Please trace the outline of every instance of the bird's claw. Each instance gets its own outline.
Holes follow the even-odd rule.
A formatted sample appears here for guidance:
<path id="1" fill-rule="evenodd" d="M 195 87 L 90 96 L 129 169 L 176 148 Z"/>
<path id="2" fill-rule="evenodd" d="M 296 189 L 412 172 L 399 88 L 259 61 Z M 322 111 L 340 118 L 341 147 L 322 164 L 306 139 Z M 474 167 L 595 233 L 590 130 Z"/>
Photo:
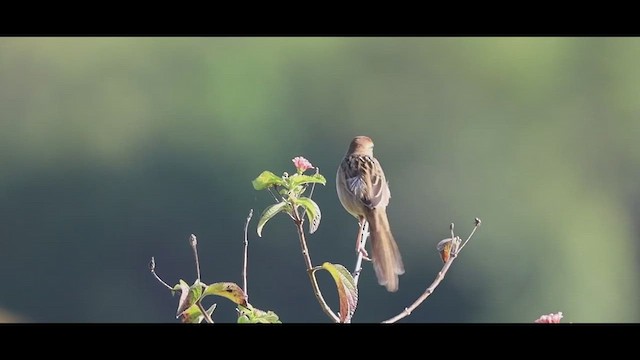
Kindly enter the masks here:
<path id="1" fill-rule="evenodd" d="M 359 247 L 357 250 L 358 253 L 362 255 L 363 259 L 367 261 L 372 261 L 370 257 L 369 259 L 368 253 L 364 247 Z"/>

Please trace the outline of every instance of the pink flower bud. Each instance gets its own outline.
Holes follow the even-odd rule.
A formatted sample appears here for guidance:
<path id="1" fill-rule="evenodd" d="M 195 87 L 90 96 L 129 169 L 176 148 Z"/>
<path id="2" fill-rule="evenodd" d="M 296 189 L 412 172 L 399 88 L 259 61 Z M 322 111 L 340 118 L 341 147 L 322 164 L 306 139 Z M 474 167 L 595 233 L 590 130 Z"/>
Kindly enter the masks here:
<path id="1" fill-rule="evenodd" d="M 299 173 L 301 173 L 307 170 L 308 169 L 312 169 L 313 167 L 311 163 L 305 158 L 300 156 L 293 158 L 292 160 Z"/>
<path id="2" fill-rule="evenodd" d="M 563 317 L 562 312 L 558 312 L 557 314 L 553 314 L 553 313 L 547 315 L 543 315 L 538 319 L 533 322 L 538 323 L 560 323 L 560 321 Z"/>

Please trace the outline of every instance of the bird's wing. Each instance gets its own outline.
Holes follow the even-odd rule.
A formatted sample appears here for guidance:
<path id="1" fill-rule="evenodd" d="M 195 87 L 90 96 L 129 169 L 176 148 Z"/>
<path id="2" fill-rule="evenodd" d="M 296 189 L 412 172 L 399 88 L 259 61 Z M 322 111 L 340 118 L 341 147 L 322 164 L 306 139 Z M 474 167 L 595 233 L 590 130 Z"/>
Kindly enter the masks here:
<path id="1" fill-rule="evenodd" d="M 388 205 L 390 194 L 383 171 L 377 160 L 373 157 L 361 155 L 350 159 L 352 166 L 347 167 L 345 170 L 347 184 L 350 192 L 356 196 L 363 204 L 372 209 L 378 207 L 385 207 Z"/>

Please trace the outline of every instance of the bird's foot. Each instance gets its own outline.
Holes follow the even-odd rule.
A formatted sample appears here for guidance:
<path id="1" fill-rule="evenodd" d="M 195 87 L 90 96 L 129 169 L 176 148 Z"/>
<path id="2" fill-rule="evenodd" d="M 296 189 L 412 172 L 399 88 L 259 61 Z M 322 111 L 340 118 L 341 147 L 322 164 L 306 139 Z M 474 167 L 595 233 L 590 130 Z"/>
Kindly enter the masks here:
<path id="1" fill-rule="evenodd" d="M 363 259 L 368 261 L 372 261 L 370 257 L 369 259 L 368 253 L 364 247 L 358 247 L 356 250 L 358 253 L 362 255 Z"/>

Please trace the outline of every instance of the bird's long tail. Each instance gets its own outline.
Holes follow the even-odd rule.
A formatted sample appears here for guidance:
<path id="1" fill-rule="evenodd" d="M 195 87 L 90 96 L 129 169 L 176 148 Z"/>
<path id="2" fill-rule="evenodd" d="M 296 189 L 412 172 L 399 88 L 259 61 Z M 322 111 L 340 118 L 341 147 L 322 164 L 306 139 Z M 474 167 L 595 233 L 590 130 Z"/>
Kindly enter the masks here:
<path id="1" fill-rule="evenodd" d="M 385 286 L 389 292 L 393 292 L 397 291 L 399 282 L 398 276 L 404 273 L 404 267 L 401 255 L 396 242 L 391 232 L 385 208 L 377 208 L 369 211 L 366 217 L 370 227 L 370 232 L 372 247 L 372 257 L 373 265 L 379 284 Z"/>

